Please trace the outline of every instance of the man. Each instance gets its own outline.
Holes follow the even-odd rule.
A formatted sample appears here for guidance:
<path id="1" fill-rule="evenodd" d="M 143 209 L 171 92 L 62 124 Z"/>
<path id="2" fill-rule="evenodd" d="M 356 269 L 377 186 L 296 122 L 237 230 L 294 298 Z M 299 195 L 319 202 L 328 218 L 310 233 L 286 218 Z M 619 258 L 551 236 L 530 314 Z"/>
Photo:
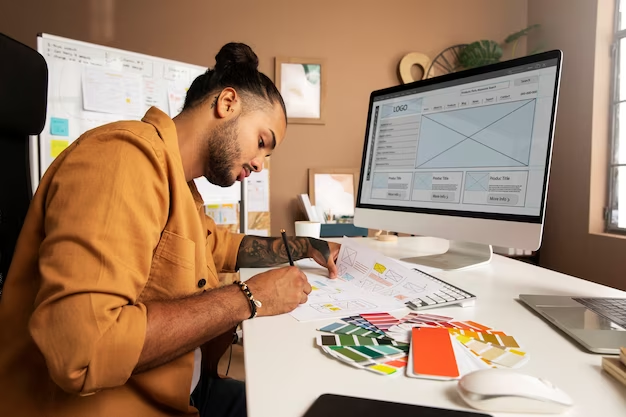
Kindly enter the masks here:
<path id="1" fill-rule="evenodd" d="M 218 272 L 281 264 L 287 261 L 285 248 L 280 239 L 235 235 L 216 229 L 214 222 L 203 214 L 203 203 L 192 180 L 203 175 L 216 185 L 228 186 L 263 168 L 263 160 L 283 141 L 287 124 L 284 104 L 274 84 L 257 70 L 258 60 L 250 48 L 242 44 L 226 44 L 217 55 L 215 68 L 198 77 L 190 87 L 182 113 L 173 120 L 154 107 L 140 121 L 117 122 L 85 133 L 55 160 L 40 183 L 21 232 L 0 304 L 0 416 L 164 416 L 197 415 L 196 406 L 202 415 L 246 415 L 242 386 L 214 378 L 214 363 L 231 340 L 232 328 L 247 318 L 287 313 L 305 301 L 311 288 L 302 272 L 293 267 L 279 268 L 254 276 L 244 285 L 230 285 L 218 288 Z M 289 247 L 296 259 L 311 257 L 329 269 L 330 277 L 336 276 L 335 260 L 340 246 L 313 239 L 291 238 Z M 203 371 L 200 378 L 198 347 L 202 346 Z"/>

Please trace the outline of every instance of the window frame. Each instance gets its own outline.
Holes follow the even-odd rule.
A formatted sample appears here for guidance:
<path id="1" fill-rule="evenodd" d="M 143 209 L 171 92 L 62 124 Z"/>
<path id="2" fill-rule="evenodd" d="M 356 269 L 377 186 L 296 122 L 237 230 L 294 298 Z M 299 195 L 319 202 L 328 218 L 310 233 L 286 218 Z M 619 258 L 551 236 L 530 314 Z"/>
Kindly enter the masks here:
<path id="1" fill-rule="evenodd" d="M 620 7 L 623 1 L 624 11 L 626 14 L 626 0 L 615 0 L 614 31 L 611 54 L 612 63 L 611 92 L 611 133 L 609 150 L 610 150 L 608 165 L 608 195 L 607 206 L 605 210 L 606 231 L 612 233 L 626 234 L 626 228 L 618 226 L 618 193 L 617 172 L 622 167 L 622 171 L 626 171 L 626 162 L 620 163 L 617 152 L 619 148 L 619 108 L 620 104 L 626 105 L 626 97 L 620 101 L 620 41 L 626 38 L 626 27 L 620 30 Z M 626 119 L 623 123 L 623 125 L 626 130 Z M 622 181 L 626 181 L 626 175 L 623 176 Z M 622 196 L 622 199 L 626 200 L 626 196 Z"/>

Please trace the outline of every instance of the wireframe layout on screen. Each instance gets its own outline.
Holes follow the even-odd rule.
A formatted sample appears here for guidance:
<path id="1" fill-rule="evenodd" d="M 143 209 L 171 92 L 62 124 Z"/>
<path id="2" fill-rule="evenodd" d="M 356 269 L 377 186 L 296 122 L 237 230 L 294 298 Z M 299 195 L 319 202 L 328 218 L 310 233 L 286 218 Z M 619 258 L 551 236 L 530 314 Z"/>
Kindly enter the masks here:
<path id="1" fill-rule="evenodd" d="M 420 132 L 421 140 L 418 145 L 417 168 L 507 167 L 513 166 L 529 167 L 533 123 L 536 99 L 530 99 L 475 107 L 429 114 L 423 116 Z"/>

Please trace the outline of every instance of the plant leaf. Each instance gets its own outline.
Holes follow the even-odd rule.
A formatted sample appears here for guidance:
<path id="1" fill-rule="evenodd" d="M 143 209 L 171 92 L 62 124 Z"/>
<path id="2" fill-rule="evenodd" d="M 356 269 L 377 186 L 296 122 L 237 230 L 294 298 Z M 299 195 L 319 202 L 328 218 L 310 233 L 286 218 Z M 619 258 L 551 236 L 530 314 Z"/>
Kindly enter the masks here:
<path id="1" fill-rule="evenodd" d="M 498 62 L 501 58 L 503 54 L 502 48 L 500 46 L 497 42 L 490 40 L 483 40 L 474 42 L 465 47 L 461 52 L 459 58 L 459 62 L 460 66 L 466 69 L 473 68 Z"/>
<path id="2" fill-rule="evenodd" d="M 527 35 L 532 31 L 539 28 L 542 25 L 538 24 L 533 24 L 519 31 L 509 35 L 505 40 L 504 42 L 507 44 L 511 43 L 516 41 L 522 37 Z"/>

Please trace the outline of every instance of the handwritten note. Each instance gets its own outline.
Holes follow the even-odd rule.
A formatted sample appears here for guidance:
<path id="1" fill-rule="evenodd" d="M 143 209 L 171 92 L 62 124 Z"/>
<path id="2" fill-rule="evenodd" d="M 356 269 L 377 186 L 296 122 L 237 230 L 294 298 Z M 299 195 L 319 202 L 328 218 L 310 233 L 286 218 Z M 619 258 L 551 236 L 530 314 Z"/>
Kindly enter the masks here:
<path id="1" fill-rule="evenodd" d="M 179 114 L 182 110 L 182 109 L 186 95 L 187 89 L 182 81 L 170 81 L 168 84 L 168 92 L 169 114 L 172 119 Z"/>

